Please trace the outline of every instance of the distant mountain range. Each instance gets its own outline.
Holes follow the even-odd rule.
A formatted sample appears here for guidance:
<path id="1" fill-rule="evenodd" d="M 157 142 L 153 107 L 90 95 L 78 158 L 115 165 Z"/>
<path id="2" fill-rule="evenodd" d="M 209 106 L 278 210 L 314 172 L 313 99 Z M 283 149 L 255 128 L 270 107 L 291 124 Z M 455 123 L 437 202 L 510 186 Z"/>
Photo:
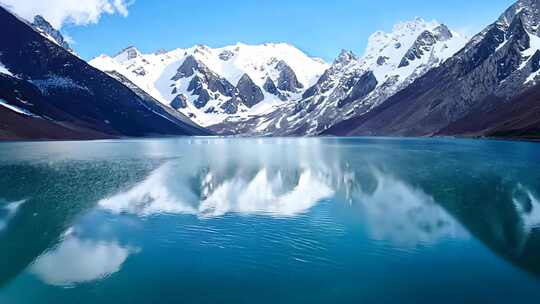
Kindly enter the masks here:
<path id="1" fill-rule="evenodd" d="M 162 51 L 151 54 L 142 54 L 134 47 L 129 47 L 112 57 L 103 55 L 90 61 L 91 65 L 108 73 L 115 72 L 120 73 L 161 102 L 188 116 L 194 121 L 205 126 L 221 122 L 228 118 L 243 119 L 253 115 L 267 113 L 273 108 L 299 99 L 307 88 L 314 84 L 329 66 L 323 60 L 309 57 L 299 50 L 289 44 L 268 44 L 252 46 L 238 43 L 236 45 L 215 49 L 200 45 L 187 49 L 179 49 L 168 52 Z"/>
<path id="2" fill-rule="evenodd" d="M 290 44 L 236 45 L 219 48 L 198 45 L 191 48 L 143 54 L 134 47 L 128 47 L 114 56 L 101 55 L 87 63 L 79 59 L 59 32 L 38 15 L 31 24 L 0 8 L 0 23 L 7 31 L 0 44 L 0 138 L 18 139 L 23 138 L 100 138 L 134 136 L 196 135 L 293 136 L 337 135 L 344 136 L 488 136 L 522 138 L 540 138 L 540 31 L 540 0 L 520 0 L 503 13 L 498 20 L 470 39 L 440 23 L 419 18 L 397 24 L 391 33 L 378 32 L 371 35 L 365 53 L 360 57 L 345 49 L 330 65 L 320 59 L 310 57 Z"/>

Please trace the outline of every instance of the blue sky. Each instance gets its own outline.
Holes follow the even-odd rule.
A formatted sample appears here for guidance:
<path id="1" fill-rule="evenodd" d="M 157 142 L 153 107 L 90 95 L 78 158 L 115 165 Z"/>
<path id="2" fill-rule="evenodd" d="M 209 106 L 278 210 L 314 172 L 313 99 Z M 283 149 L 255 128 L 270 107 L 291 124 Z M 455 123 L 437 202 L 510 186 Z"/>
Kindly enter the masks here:
<path id="1" fill-rule="evenodd" d="M 61 29 L 75 41 L 75 49 L 85 59 L 90 59 L 103 53 L 112 55 L 124 47 L 134 45 L 144 52 L 152 52 L 161 48 L 170 49 L 201 44 L 217 47 L 238 42 L 253 44 L 268 42 L 287 42 L 293 44 L 312 56 L 321 57 L 331 62 L 342 48 L 350 49 L 357 53 L 362 53 L 370 34 L 378 30 L 390 31 L 394 23 L 411 19 L 418 16 L 430 20 L 434 19 L 448 24 L 451 28 L 473 34 L 495 20 L 514 0 L 463 0 L 441 1 L 413 0 L 380 0 L 376 1 L 360 0 L 267 0 L 166 0 L 161 1 L 149 0 L 135 0 L 128 8 L 130 13 L 124 17 L 117 14 L 104 14 L 96 24 L 81 25 L 65 24 Z"/>

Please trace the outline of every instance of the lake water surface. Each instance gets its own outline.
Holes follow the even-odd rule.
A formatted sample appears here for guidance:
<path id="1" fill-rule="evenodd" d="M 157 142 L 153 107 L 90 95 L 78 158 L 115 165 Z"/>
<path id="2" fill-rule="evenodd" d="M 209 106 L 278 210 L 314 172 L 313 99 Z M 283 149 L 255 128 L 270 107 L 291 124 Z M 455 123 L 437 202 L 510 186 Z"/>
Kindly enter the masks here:
<path id="1" fill-rule="evenodd" d="M 0 143 L 0 303 L 387 303 L 536 303 L 540 297 L 540 143 L 431 139 L 339 138 L 307 139 L 226 139 L 182 138 L 116 141 Z"/>

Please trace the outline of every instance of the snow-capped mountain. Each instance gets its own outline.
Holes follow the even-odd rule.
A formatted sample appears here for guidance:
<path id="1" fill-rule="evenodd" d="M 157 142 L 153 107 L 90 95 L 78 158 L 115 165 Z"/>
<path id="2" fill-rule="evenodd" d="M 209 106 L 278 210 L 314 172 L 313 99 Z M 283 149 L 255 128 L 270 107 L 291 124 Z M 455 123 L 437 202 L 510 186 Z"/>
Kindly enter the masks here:
<path id="1" fill-rule="evenodd" d="M 467 37 L 452 31 L 446 25 L 433 21 L 429 22 L 418 18 L 411 21 L 398 23 L 390 33 L 376 32 L 370 38 L 365 54 L 360 58 L 349 51 L 343 51 L 313 86 L 306 90 L 299 101 L 291 102 L 270 113 L 238 122 L 230 120 L 212 127 L 216 132 L 227 134 L 233 133 L 242 134 L 271 135 L 314 135 L 345 119 L 366 113 L 431 69 L 439 65 L 458 51 L 467 43 Z"/>
<path id="2" fill-rule="evenodd" d="M 465 47 L 441 65 L 430 71 L 384 102 L 384 106 L 379 107 L 368 113 L 350 119 L 333 127 L 328 133 L 342 135 L 395 135 L 418 136 L 466 134 L 474 135 L 507 134 L 514 136 L 538 136 L 538 131 L 532 132 L 540 122 L 540 116 L 530 114 L 538 108 L 537 94 L 540 77 L 540 0 L 520 0 L 504 12 L 498 20 L 473 37 Z"/>
<path id="3" fill-rule="evenodd" d="M 186 49 L 177 49 L 169 52 L 161 51 L 151 54 L 143 54 L 134 47 L 129 47 L 113 57 L 103 55 L 90 61 L 90 64 L 106 72 L 117 72 L 125 77 L 162 103 L 170 106 L 187 115 L 194 121 L 202 125 L 208 125 L 218 123 L 226 119 L 239 119 L 268 112 L 274 107 L 300 98 L 306 89 L 314 84 L 329 66 L 320 59 L 310 57 L 289 44 L 279 44 L 247 45 L 239 43 L 238 44 L 221 48 L 215 48 L 199 45 Z"/>

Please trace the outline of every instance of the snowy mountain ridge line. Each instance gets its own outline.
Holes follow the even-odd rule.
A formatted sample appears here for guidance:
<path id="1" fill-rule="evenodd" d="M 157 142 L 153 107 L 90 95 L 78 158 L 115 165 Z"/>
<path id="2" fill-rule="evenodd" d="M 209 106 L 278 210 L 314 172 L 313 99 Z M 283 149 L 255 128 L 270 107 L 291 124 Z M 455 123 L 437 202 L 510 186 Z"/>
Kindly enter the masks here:
<path id="1" fill-rule="evenodd" d="M 268 43 L 260 45 L 239 44 L 218 48 L 211 48 L 200 44 L 187 49 L 179 49 L 148 54 L 143 54 L 134 47 L 129 47 L 114 56 L 102 55 L 90 61 L 91 65 L 107 72 L 115 71 L 123 75 L 162 103 L 168 105 L 172 103 L 183 105 L 178 110 L 189 116 L 198 123 L 205 125 L 216 123 L 232 116 L 245 117 L 266 112 L 275 106 L 300 98 L 304 90 L 317 81 L 329 65 L 319 58 L 311 58 L 298 49 L 289 44 L 281 43 Z M 221 86 L 242 88 L 246 91 L 240 99 L 234 92 L 217 92 L 211 83 L 209 87 L 208 81 L 219 81 Z M 196 90 L 194 82 L 201 84 L 205 87 Z M 188 71 L 192 69 L 204 69 L 195 71 L 195 76 Z M 180 69 L 188 70 L 179 74 Z M 189 73 L 188 77 L 182 76 Z M 253 93 L 258 98 L 253 98 Z"/>
<path id="2" fill-rule="evenodd" d="M 256 84 L 262 86 L 267 76 L 273 78 L 277 77 L 274 70 L 266 70 L 267 66 L 277 63 L 279 60 L 283 60 L 295 70 L 300 82 L 306 86 L 313 84 L 317 79 L 317 75 L 321 74 L 329 66 L 323 59 L 310 57 L 290 44 L 282 43 L 267 43 L 259 45 L 251 45 L 239 43 L 219 48 L 213 48 L 203 45 L 198 45 L 184 49 L 180 48 L 170 51 L 159 51 L 154 53 L 144 54 L 133 46 L 128 47 L 112 57 L 104 54 L 91 60 L 90 63 L 113 69 L 121 66 L 128 70 L 132 69 L 140 60 L 143 64 L 139 67 L 148 67 L 150 70 L 144 72 L 156 73 L 163 72 L 163 65 L 177 64 L 178 68 L 187 56 L 191 55 L 205 64 L 214 72 L 225 78 L 233 84 L 237 84 L 240 79 L 244 74 L 248 74 Z"/>
<path id="3" fill-rule="evenodd" d="M 437 60 L 439 64 L 453 55 L 463 47 L 468 42 L 469 38 L 465 35 L 449 29 L 446 25 L 435 20 L 427 21 L 417 16 L 414 20 L 397 23 L 393 28 L 392 32 L 388 33 L 381 31 L 376 32 L 370 36 L 364 55 L 359 60 L 359 65 L 362 69 L 373 71 L 380 85 L 388 78 L 394 76 L 400 76 L 402 82 L 407 77 L 413 73 L 415 69 L 422 65 L 435 64 L 429 61 Z M 427 54 L 414 54 L 414 47 L 423 48 Z M 407 56 L 412 56 L 414 57 L 405 61 Z"/>
<path id="4" fill-rule="evenodd" d="M 218 48 L 199 45 L 190 48 L 144 54 L 134 47 L 128 47 L 114 56 L 102 55 L 90 61 L 90 64 L 106 72 L 116 71 L 164 104 L 172 106 L 198 123 L 205 126 L 213 125 L 225 121 L 242 121 L 255 116 L 260 116 L 283 107 L 293 106 L 296 102 L 306 97 L 307 90 L 312 89 L 326 74 L 330 81 L 339 82 L 345 75 L 371 71 L 377 81 L 377 87 L 385 86 L 391 87 L 387 92 L 394 91 L 412 75 L 421 73 L 420 69 L 426 70 L 450 57 L 466 43 L 466 37 L 450 30 L 444 25 L 436 21 L 425 21 L 421 17 L 413 20 L 396 24 L 390 33 L 379 31 L 371 35 L 364 55 L 359 58 L 350 53 L 339 68 L 332 66 L 317 58 L 310 57 L 290 44 L 282 43 L 268 43 L 260 45 L 247 45 L 242 43 Z M 188 69 L 202 67 L 205 72 L 197 71 L 194 76 L 178 77 L 178 71 L 185 68 L 185 63 L 188 58 L 193 61 Z M 243 88 L 244 94 L 240 97 L 229 88 L 217 92 L 215 86 L 206 83 L 216 77 L 221 86 Z M 280 87 L 278 83 L 283 67 L 293 76 L 286 77 L 289 83 Z M 410 50 L 424 33 L 426 42 L 420 42 L 419 50 Z M 410 58 L 404 62 L 407 53 Z M 387 81 L 393 82 L 390 86 Z"/>

